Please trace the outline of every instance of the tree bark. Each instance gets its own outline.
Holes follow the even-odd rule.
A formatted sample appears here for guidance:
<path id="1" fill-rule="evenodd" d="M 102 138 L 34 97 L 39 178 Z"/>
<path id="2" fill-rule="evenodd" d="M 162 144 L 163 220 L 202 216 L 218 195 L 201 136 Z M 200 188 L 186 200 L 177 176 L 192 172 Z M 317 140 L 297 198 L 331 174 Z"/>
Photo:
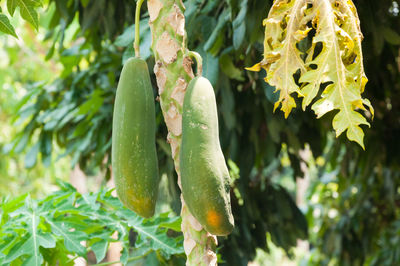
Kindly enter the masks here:
<path id="1" fill-rule="evenodd" d="M 149 0 L 147 1 L 150 18 L 149 22 L 152 34 L 152 49 L 155 56 L 156 63 L 154 68 L 154 72 L 156 76 L 161 107 L 168 130 L 167 140 L 170 143 L 176 171 L 178 175 L 178 185 L 180 186 L 179 152 L 181 143 L 182 124 L 182 109 L 184 94 L 190 80 L 194 78 L 192 67 L 192 61 L 189 56 L 186 44 L 185 19 L 183 14 L 184 6 L 181 0 Z M 181 213 L 182 221 L 181 228 L 184 235 L 184 249 L 187 256 L 187 265 L 217 265 L 217 260 L 215 250 L 217 243 L 217 237 L 206 232 L 199 223 L 190 213 L 181 195 L 182 207 Z"/>

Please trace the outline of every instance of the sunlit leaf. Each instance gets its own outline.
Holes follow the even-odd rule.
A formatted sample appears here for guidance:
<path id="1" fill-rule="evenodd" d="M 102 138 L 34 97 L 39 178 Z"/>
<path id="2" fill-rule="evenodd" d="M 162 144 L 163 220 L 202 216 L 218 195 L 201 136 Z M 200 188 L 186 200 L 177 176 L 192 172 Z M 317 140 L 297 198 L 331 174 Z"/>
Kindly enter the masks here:
<path id="1" fill-rule="evenodd" d="M 373 108 L 369 101 L 360 97 L 367 81 L 364 71 L 361 47 L 362 35 L 355 6 L 351 1 L 338 0 L 333 4 L 328 0 L 305 0 L 291 1 L 277 0 L 274 4 L 268 16 L 264 21 L 265 28 L 264 59 L 258 64 L 246 69 L 253 71 L 259 71 L 262 66 L 267 72 L 266 82 L 275 87 L 280 99 L 275 103 L 274 110 L 280 106 L 286 118 L 296 105 L 294 93 L 303 98 L 302 103 L 303 111 L 310 103 L 318 118 L 333 110 L 339 110 L 332 122 L 337 136 L 347 130 L 348 139 L 356 142 L 364 148 L 363 141 L 364 134 L 359 125 L 370 125 L 366 120 L 356 109 L 366 110 L 365 105 L 373 116 Z M 312 43 L 305 55 L 298 48 L 300 42 L 306 38 L 312 38 Z M 323 90 L 320 98 L 312 104 L 313 100 L 318 96 L 323 84 L 328 84 Z M 315 35 L 309 35 L 311 28 L 315 28 Z M 298 81 L 294 78 L 299 75 Z"/>
<path id="2" fill-rule="evenodd" d="M 0 31 L 13 36 L 17 38 L 17 36 L 15 32 L 14 28 L 11 24 L 7 16 L 3 14 L 0 14 Z"/>
<path id="3" fill-rule="evenodd" d="M 7 0 L 7 7 L 8 11 L 12 17 L 14 14 L 15 10 L 17 6 L 17 1 L 19 0 Z"/>
<path id="4" fill-rule="evenodd" d="M 34 2 L 36 1 L 28 0 L 16 0 L 19 7 L 22 18 L 26 20 L 37 30 L 38 28 L 39 23 L 38 18 L 38 14 L 34 7 L 35 7 L 37 3 Z"/>
<path id="5" fill-rule="evenodd" d="M 171 237 L 167 235 L 168 228 L 180 231 L 180 217 L 169 217 L 168 213 L 161 214 L 151 219 L 143 219 L 133 212 L 123 207 L 119 199 L 112 196 L 110 191 L 102 190 L 96 193 L 80 194 L 69 184 L 59 180 L 60 190 L 51 194 L 43 200 L 33 200 L 25 195 L 12 200 L 2 200 L 0 207 L 0 254 L 0 262 L 5 265 L 22 263 L 26 265 L 42 265 L 46 262 L 51 264 L 70 265 L 70 258 L 76 256 L 86 256 L 87 252 L 91 250 L 95 253 L 98 262 L 104 259 L 109 245 L 114 241 L 120 241 L 123 245 L 121 261 L 125 263 L 139 258 L 154 250 L 162 253 L 167 258 L 174 254 L 183 254 L 182 244 L 183 236 Z M 135 247 L 129 247 L 129 235 L 132 228 L 136 233 Z M 56 256 L 53 263 L 49 260 L 52 256 Z M 112 238 L 116 231 L 118 235 L 117 239 Z M 86 240 L 86 246 L 81 242 Z M 56 255 L 61 252 L 64 256 Z"/>

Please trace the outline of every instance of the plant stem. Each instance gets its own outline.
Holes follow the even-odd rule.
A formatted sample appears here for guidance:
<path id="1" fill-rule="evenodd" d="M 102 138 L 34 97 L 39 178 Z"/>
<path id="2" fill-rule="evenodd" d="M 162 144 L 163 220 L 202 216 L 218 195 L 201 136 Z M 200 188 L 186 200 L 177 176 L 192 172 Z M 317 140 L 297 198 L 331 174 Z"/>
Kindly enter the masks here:
<path id="1" fill-rule="evenodd" d="M 202 63 L 201 57 L 197 53 L 188 51 L 186 44 L 186 39 L 184 9 L 183 4 L 181 0 L 148 0 L 147 3 L 150 17 L 149 22 L 152 35 L 152 50 L 155 56 L 155 61 L 154 72 L 156 76 L 160 99 L 160 103 L 163 114 L 168 130 L 168 134 L 167 139 L 171 146 L 172 156 L 178 177 L 178 184 L 180 187 L 180 160 L 179 153 L 181 144 L 182 124 L 182 108 L 184 95 L 188 84 L 194 77 L 191 57 L 196 58 L 198 69 L 196 74 L 201 75 Z M 186 265 L 216 265 L 217 259 L 215 252 L 217 240 L 216 236 L 209 234 L 191 214 L 188 209 L 182 196 L 181 195 L 182 207 L 181 213 L 182 221 L 181 227 L 184 237 L 184 248 L 187 258 Z"/>
<path id="2" fill-rule="evenodd" d="M 136 4 L 135 17 L 135 36 L 134 43 L 135 57 L 140 57 L 140 24 L 139 26 L 140 20 L 140 11 L 142 4 L 145 1 L 143 0 L 138 0 Z"/>
<path id="3" fill-rule="evenodd" d="M 196 76 L 201 76 L 202 74 L 203 67 L 202 62 L 202 57 L 198 53 L 193 51 L 189 51 L 188 53 L 188 57 L 189 55 L 190 57 L 195 59 L 197 64 L 197 67 Z"/>
<path id="4" fill-rule="evenodd" d="M 66 263 L 69 264 L 69 263 L 74 261 L 75 259 L 79 258 L 79 255 L 77 255 L 69 259 Z"/>

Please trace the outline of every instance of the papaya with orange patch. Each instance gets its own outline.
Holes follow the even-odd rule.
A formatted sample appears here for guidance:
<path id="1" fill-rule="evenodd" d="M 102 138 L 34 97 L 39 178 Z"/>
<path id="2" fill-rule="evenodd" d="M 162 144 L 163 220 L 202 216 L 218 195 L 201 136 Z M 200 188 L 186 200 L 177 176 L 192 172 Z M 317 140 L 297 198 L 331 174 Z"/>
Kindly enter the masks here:
<path id="1" fill-rule="evenodd" d="M 227 235 L 232 232 L 234 225 L 234 220 L 232 214 L 230 200 L 230 178 L 228 169 L 220 146 L 216 100 L 213 88 L 210 82 L 205 77 L 197 77 L 189 83 L 184 99 L 182 122 L 182 141 L 180 155 L 180 164 L 182 193 L 185 201 L 191 213 L 209 233 L 216 235 Z"/>

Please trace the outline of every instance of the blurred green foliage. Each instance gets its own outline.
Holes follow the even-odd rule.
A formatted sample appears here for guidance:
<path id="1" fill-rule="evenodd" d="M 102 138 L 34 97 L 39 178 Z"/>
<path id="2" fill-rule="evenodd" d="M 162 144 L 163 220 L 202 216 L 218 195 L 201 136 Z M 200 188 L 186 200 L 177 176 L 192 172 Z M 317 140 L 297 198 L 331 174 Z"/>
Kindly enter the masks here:
<path id="1" fill-rule="evenodd" d="M 56 189 L 55 182 L 56 177 L 64 180 L 69 177 L 70 168 L 65 160 L 48 160 L 47 167 L 41 164 L 33 168 L 36 163 L 36 156 L 32 156 L 32 152 L 26 149 L 29 138 L 33 144 L 41 137 L 37 134 L 31 134 L 20 140 L 20 130 L 25 126 L 26 112 L 20 116 L 16 116 L 23 104 L 21 97 L 31 93 L 41 85 L 54 79 L 61 69 L 57 61 L 44 61 L 49 44 L 40 42 L 40 38 L 31 26 L 24 24 L 21 18 L 16 17 L 11 20 L 17 30 L 19 38 L 0 34 L 0 140 L 0 196 L 9 195 L 19 195 L 28 192 L 35 196 L 42 196 Z M 10 144 L 16 137 L 19 141 L 19 145 L 14 152 L 10 152 Z M 48 18 L 44 12 L 39 21 L 39 28 L 43 31 L 43 26 Z M 55 147 L 57 151 L 61 150 Z"/>

